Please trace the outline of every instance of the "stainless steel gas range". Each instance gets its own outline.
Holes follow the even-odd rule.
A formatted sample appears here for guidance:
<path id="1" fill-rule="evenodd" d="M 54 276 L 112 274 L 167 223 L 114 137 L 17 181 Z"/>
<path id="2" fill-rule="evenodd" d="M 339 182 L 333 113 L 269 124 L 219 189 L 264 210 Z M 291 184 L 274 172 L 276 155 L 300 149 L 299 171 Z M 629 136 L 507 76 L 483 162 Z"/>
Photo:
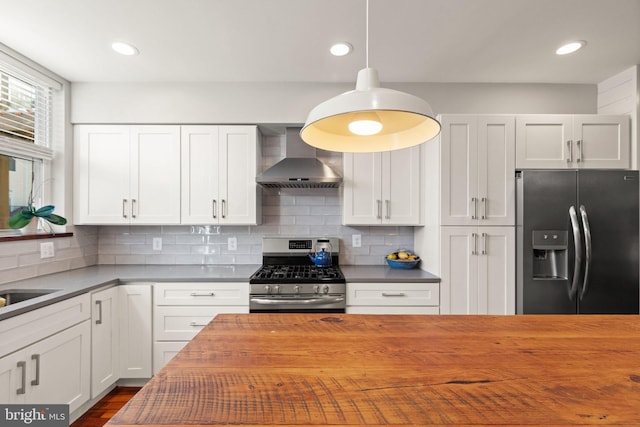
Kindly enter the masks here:
<path id="1" fill-rule="evenodd" d="M 269 312 L 294 313 L 296 312 L 344 313 L 346 306 L 346 288 L 345 279 L 339 266 L 339 238 L 316 238 L 264 237 L 263 242 L 263 264 L 250 278 L 250 313 Z M 319 246 L 331 253 L 331 265 L 317 266 L 310 257 Z"/>

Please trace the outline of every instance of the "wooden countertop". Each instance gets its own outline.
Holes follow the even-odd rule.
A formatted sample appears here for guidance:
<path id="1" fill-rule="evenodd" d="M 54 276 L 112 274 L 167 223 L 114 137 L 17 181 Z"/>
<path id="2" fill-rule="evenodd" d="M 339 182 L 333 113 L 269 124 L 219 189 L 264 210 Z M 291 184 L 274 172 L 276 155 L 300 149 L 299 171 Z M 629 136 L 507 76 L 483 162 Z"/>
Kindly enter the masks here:
<path id="1" fill-rule="evenodd" d="M 640 316 L 408 316 L 301 314 L 243 314 L 218 316 L 205 328 L 109 422 L 108 426 L 160 426 L 230 424 L 245 426 L 272 425 L 298 426 L 303 425 L 360 426 L 407 425 L 560 425 L 617 424 L 640 425 Z"/>

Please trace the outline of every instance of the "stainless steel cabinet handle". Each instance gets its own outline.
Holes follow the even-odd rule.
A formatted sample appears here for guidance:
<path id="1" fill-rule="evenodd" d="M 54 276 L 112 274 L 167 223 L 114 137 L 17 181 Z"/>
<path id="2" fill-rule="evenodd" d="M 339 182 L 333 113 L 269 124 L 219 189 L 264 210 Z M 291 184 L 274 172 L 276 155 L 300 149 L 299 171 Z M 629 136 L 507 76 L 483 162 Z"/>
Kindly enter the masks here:
<path id="1" fill-rule="evenodd" d="M 17 368 L 22 369 L 21 378 L 21 387 L 16 390 L 16 394 L 20 395 L 26 393 L 26 362 L 24 361 L 21 361 L 17 362 Z"/>
<path id="2" fill-rule="evenodd" d="M 580 273 L 580 267 L 582 263 L 582 242 L 577 214 L 574 206 L 569 207 L 569 214 L 574 238 L 575 252 L 574 269 L 571 287 L 569 288 L 568 292 L 570 300 L 573 300 L 576 296 Z"/>
<path id="3" fill-rule="evenodd" d="M 474 206 L 473 209 L 473 213 L 471 217 L 471 219 L 477 219 L 477 198 L 473 197 L 470 199 Z"/>
<path id="4" fill-rule="evenodd" d="M 567 163 L 571 163 L 573 160 L 573 155 L 572 140 L 567 140 L 568 155 L 567 159 Z"/>
<path id="5" fill-rule="evenodd" d="M 212 216 L 215 220 L 217 217 L 217 202 L 214 198 L 214 200 L 212 200 L 212 212 L 213 212 Z"/>
<path id="6" fill-rule="evenodd" d="M 98 319 L 96 319 L 95 324 L 99 325 L 102 324 L 102 301 L 97 299 L 96 304 L 98 308 Z"/>
<path id="7" fill-rule="evenodd" d="M 199 323 L 195 321 L 191 321 L 190 324 L 190 326 L 197 327 L 204 327 L 208 325 L 208 323 Z"/>
<path id="8" fill-rule="evenodd" d="M 477 235 L 476 233 L 472 233 L 473 244 L 473 248 L 471 254 L 473 255 L 477 255 Z"/>
<path id="9" fill-rule="evenodd" d="M 122 214 L 123 218 L 127 218 L 126 207 L 127 203 L 127 199 L 123 199 L 122 204 Z"/>
<path id="10" fill-rule="evenodd" d="M 136 199 L 132 199 L 132 218 L 136 218 L 137 215 L 136 210 Z"/>
<path id="11" fill-rule="evenodd" d="M 487 217 L 487 199 L 488 198 L 484 197 L 480 199 L 483 205 L 483 213 L 481 219 L 486 219 Z"/>
<path id="12" fill-rule="evenodd" d="M 226 200 L 224 199 L 222 199 L 222 218 L 226 218 Z"/>
<path id="13" fill-rule="evenodd" d="M 377 219 L 381 219 L 382 215 L 382 201 L 380 200 L 376 200 L 377 204 Z"/>
<path id="14" fill-rule="evenodd" d="M 577 140 L 576 143 L 578 150 L 578 154 L 576 160 L 576 162 L 581 162 L 582 156 L 582 142 L 581 140 Z"/>
<path id="15" fill-rule="evenodd" d="M 195 297 L 200 297 L 215 296 L 214 292 L 203 292 L 199 293 L 197 292 L 193 292 L 189 295 Z"/>
<path id="16" fill-rule="evenodd" d="M 402 292 L 390 293 L 392 292 L 382 292 L 382 296 L 385 297 L 402 297 L 406 296 L 406 294 Z"/>
<path id="17" fill-rule="evenodd" d="M 590 268 L 592 255 L 592 244 L 591 235 L 587 212 L 584 206 L 580 206 L 579 210 L 581 215 L 582 222 L 585 242 L 585 268 L 584 272 L 582 290 L 580 294 L 580 299 L 581 301 L 586 294 L 588 289 Z"/>
<path id="18" fill-rule="evenodd" d="M 32 360 L 35 360 L 36 364 L 35 379 L 31 381 L 31 386 L 35 386 L 39 385 L 40 375 L 40 354 L 33 354 L 31 357 Z"/>
<path id="19" fill-rule="evenodd" d="M 385 220 L 386 219 L 390 219 L 390 202 L 389 200 L 385 200 L 386 212 Z"/>
<path id="20" fill-rule="evenodd" d="M 487 233 L 485 233 L 483 232 L 481 236 L 482 236 L 482 247 L 481 254 L 483 255 L 487 254 L 486 244 L 487 238 Z"/>

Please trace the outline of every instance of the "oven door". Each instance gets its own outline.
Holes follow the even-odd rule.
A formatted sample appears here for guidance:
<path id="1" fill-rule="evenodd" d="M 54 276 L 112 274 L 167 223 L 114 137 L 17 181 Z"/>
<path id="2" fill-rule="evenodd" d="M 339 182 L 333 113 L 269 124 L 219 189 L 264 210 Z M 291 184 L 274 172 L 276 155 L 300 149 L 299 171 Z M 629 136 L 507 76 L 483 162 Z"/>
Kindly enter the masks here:
<path id="1" fill-rule="evenodd" d="M 315 294 L 301 295 L 265 295 L 255 294 L 250 296 L 250 313 L 345 313 L 346 309 L 345 294 L 331 294 L 319 295 Z"/>

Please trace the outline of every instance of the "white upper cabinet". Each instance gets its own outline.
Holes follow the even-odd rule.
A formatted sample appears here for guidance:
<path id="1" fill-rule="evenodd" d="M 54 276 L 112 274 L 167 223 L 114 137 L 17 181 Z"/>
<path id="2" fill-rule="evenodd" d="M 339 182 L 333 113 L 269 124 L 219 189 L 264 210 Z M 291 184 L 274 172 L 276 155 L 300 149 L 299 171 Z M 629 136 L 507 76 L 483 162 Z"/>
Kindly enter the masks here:
<path id="1" fill-rule="evenodd" d="M 630 167 L 630 133 L 629 116 L 595 115 L 517 115 L 516 120 L 516 165 L 517 169 L 550 168 L 611 168 L 626 169 Z"/>
<path id="2" fill-rule="evenodd" d="M 76 125 L 74 132 L 74 224 L 178 224 L 180 220 L 180 135 L 179 126 Z"/>
<path id="3" fill-rule="evenodd" d="M 440 136 L 441 148 L 441 225 L 515 225 L 515 137 L 513 116 L 441 115 L 442 131 Z"/>
<path id="4" fill-rule="evenodd" d="M 259 134 L 256 126 L 183 126 L 181 140 L 182 162 L 182 224 L 257 224 L 261 222 L 261 213 L 259 199 L 260 191 L 255 181 L 261 160 L 259 138 Z"/>
<path id="5" fill-rule="evenodd" d="M 343 224 L 348 225 L 420 225 L 420 145 L 406 149 L 379 153 L 345 153 L 343 158 L 344 164 L 343 199 Z"/>

